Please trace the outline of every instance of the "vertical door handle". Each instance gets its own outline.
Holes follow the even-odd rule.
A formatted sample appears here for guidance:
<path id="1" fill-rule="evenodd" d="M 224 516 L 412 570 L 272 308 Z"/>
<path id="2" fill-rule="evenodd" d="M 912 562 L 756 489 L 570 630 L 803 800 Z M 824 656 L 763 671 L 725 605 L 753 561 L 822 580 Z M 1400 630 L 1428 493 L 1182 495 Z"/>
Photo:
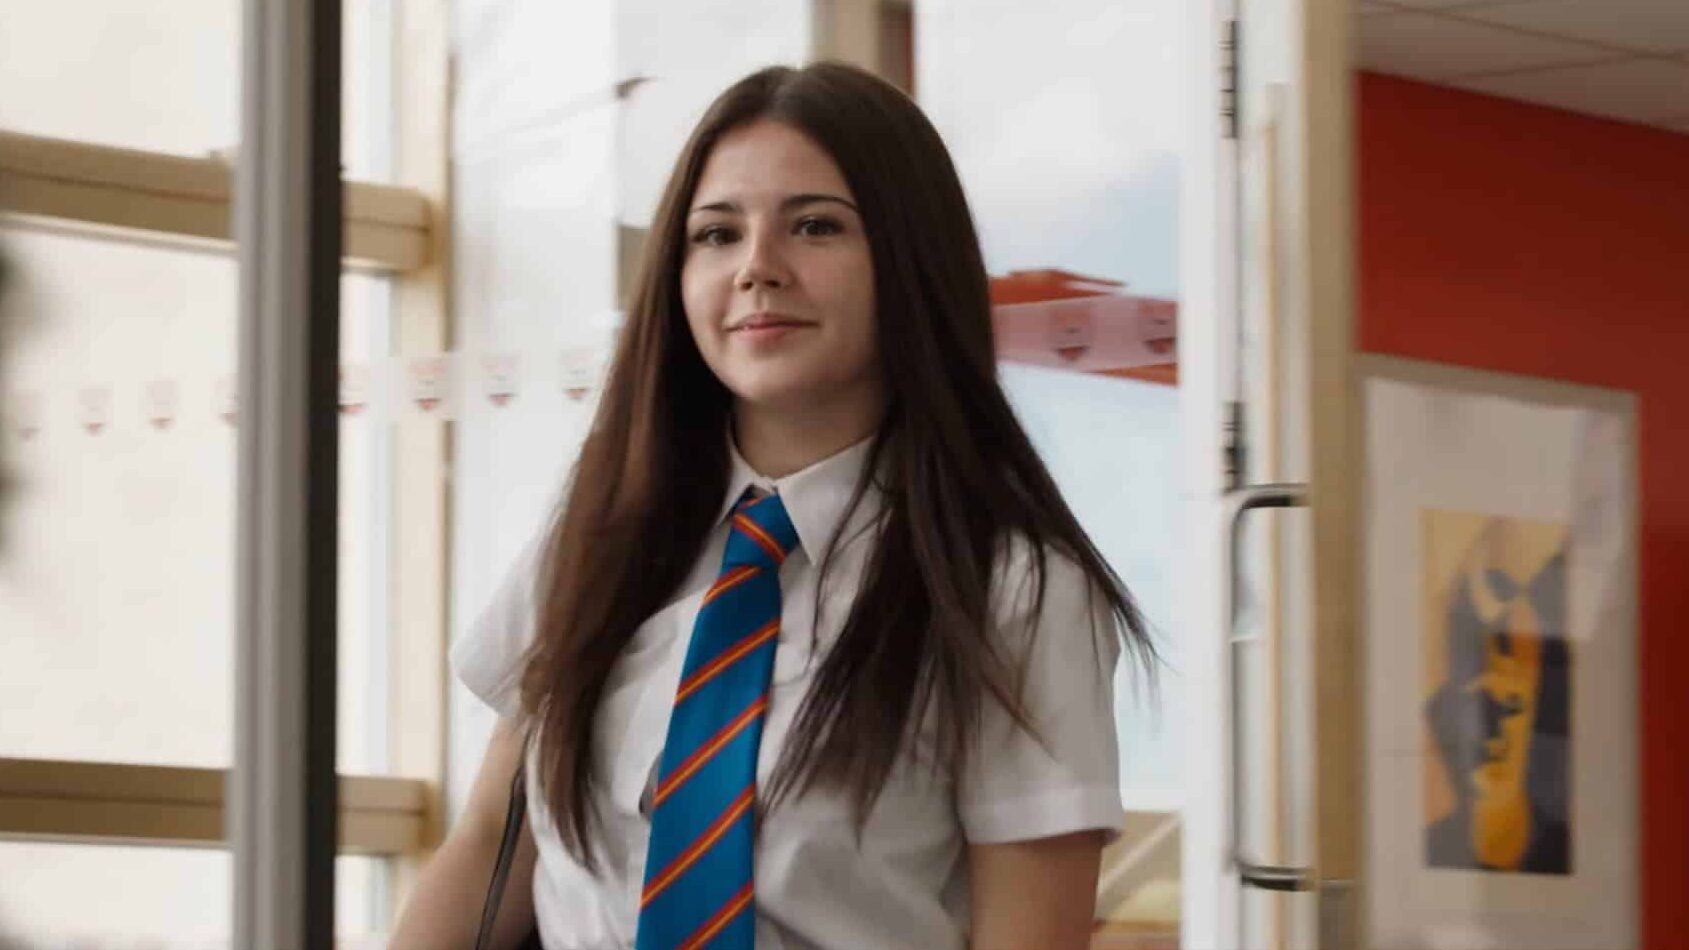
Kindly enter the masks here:
<path id="1" fill-rule="evenodd" d="M 1237 635 L 1242 613 L 1241 536 L 1244 515 L 1258 509 L 1306 507 L 1308 490 L 1301 484 L 1261 484 L 1238 489 L 1225 494 L 1225 557 L 1227 572 L 1227 656 L 1230 710 L 1229 724 L 1230 774 L 1228 785 L 1230 817 L 1226 851 L 1244 885 L 1275 891 L 1306 891 L 1315 888 L 1314 869 L 1275 865 L 1253 859 L 1242 844 L 1244 790 L 1242 786 L 1242 683 L 1238 649 L 1242 642 Z"/>

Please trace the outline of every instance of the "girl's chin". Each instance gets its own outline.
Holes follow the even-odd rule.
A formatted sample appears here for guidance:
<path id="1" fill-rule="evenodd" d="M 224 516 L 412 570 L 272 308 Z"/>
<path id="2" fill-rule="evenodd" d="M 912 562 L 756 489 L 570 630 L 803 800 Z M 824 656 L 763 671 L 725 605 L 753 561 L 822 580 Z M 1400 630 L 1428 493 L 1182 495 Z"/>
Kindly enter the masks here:
<path id="1" fill-rule="evenodd" d="M 839 379 L 830 366 L 799 365 L 795 362 L 787 365 L 765 364 L 753 367 L 741 367 L 742 372 L 725 374 L 723 381 L 737 403 L 751 409 L 781 412 L 826 406 L 843 407 L 857 402 L 874 403 L 881 387 L 859 378 Z"/>
<path id="2" fill-rule="evenodd" d="M 805 401 L 824 395 L 828 385 L 800 366 L 779 364 L 774 361 L 766 361 L 758 365 L 738 367 L 739 372 L 729 372 L 724 381 L 737 400 L 757 405 L 776 406 L 782 403 L 790 404 L 794 401 Z"/>
<path id="3" fill-rule="evenodd" d="M 734 395 L 736 403 L 743 407 L 761 411 L 775 411 L 790 410 L 812 404 L 824 396 L 808 386 L 780 384 L 761 381 L 752 384 L 730 385 L 729 389 Z"/>

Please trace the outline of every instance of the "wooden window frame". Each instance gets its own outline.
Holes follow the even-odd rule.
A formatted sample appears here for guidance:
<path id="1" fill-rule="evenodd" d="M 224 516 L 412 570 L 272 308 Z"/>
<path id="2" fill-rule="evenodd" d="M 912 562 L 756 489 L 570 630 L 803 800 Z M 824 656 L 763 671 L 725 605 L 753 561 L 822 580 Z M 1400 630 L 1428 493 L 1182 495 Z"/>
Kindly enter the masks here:
<path id="1" fill-rule="evenodd" d="M 123 844 L 174 847 L 226 847 L 224 808 L 227 770 L 75 761 L 0 758 L 0 839 L 92 844 Z M 340 853 L 399 857 L 423 850 L 430 837 L 426 822 L 428 790 L 425 782 L 404 778 L 342 776 L 340 780 Z"/>
<path id="2" fill-rule="evenodd" d="M 232 164 L 218 158 L 194 158 L 0 131 L 0 213 L 8 223 L 19 225 L 78 226 L 112 239 L 149 238 L 232 252 Z M 362 182 L 345 183 L 344 264 L 351 269 L 401 274 L 424 270 L 430 266 L 436 217 L 426 194 L 419 189 Z"/>

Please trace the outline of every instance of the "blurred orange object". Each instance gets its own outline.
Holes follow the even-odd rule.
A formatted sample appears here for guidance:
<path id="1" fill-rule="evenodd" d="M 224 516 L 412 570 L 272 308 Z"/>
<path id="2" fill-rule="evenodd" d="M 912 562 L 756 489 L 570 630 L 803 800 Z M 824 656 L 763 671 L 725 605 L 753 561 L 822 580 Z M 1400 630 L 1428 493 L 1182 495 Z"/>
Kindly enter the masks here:
<path id="1" fill-rule="evenodd" d="M 1127 294 L 1123 283 L 1054 269 L 1013 271 L 990 279 L 990 298 L 999 360 L 1133 378 L 1172 385 L 1177 383 L 1176 341 L 1177 301 Z"/>

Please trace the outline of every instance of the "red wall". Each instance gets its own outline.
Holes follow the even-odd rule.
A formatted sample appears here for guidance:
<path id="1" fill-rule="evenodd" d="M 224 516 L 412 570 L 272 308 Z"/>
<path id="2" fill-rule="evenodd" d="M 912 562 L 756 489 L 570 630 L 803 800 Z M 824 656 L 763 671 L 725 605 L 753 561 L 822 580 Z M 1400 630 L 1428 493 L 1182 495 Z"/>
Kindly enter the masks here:
<path id="1" fill-rule="evenodd" d="M 1370 74 L 1359 80 L 1359 341 L 1364 350 L 1636 391 L 1639 395 L 1641 622 L 1640 642 L 1642 946 L 1661 949 L 1689 945 L 1689 695 L 1683 676 L 1689 669 L 1689 393 L 1689 137 Z"/>

